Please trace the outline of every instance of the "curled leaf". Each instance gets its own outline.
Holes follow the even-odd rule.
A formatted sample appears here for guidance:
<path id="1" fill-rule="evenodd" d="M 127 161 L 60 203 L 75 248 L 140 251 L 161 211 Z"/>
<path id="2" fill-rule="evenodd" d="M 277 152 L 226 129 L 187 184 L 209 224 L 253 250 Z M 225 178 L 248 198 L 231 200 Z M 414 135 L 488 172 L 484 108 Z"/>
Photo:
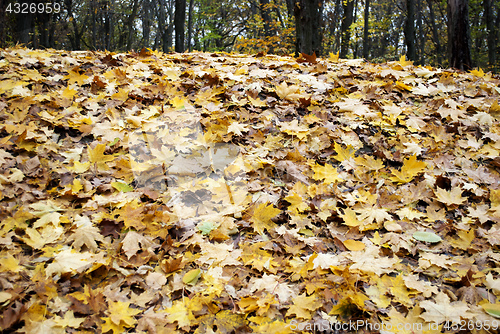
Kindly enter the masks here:
<path id="1" fill-rule="evenodd" d="M 186 273 L 183 277 L 183 283 L 191 285 L 195 285 L 201 275 L 201 270 L 199 269 L 193 269 Z"/>

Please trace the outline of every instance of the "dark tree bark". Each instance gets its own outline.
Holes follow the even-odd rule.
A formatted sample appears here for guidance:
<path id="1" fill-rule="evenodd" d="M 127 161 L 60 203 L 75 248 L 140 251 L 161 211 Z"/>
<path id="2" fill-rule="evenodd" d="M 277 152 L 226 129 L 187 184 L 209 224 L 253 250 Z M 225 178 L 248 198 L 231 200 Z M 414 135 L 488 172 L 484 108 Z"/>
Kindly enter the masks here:
<path id="1" fill-rule="evenodd" d="M 483 0 L 483 4 L 485 12 L 485 16 L 487 31 L 488 58 L 489 66 L 492 67 L 495 65 L 496 59 L 496 31 L 494 23 L 493 12 L 492 0 Z"/>
<path id="2" fill-rule="evenodd" d="M 142 19 L 143 35 L 143 47 L 144 47 L 148 48 L 150 43 L 150 30 L 152 18 L 151 2 L 150 1 L 152 0 L 143 0 L 143 15 Z"/>
<path id="3" fill-rule="evenodd" d="M 298 0 L 295 4 L 294 11 L 296 26 L 296 52 L 306 53 L 310 55 L 314 53 L 318 56 L 321 55 L 321 47 L 322 35 L 321 30 L 322 12 L 323 0 Z"/>
<path id="4" fill-rule="evenodd" d="M 127 30 L 128 29 L 127 49 L 128 50 L 132 49 L 133 37 L 133 33 L 134 31 L 133 27 L 133 23 L 137 14 L 138 6 L 138 0 L 134 0 L 132 10 L 132 12 L 129 17 Z"/>
<path id="5" fill-rule="evenodd" d="M 439 36 L 437 28 L 435 21 L 435 16 L 433 7 L 432 0 L 427 0 L 428 5 L 429 9 L 430 20 L 431 24 L 433 39 L 435 46 L 435 52 L 437 56 L 437 63 L 441 65 L 442 63 L 441 52 L 442 54 L 442 48 L 440 43 Z"/>
<path id="6" fill-rule="evenodd" d="M 185 19 L 186 5 L 186 0 L 175 0 L 175 15 L 174 19 L 175 31 L 175 52 L 185 52 L 184 43 Z"/>
<path id="7" fill-rule="evenodd" d="M 350 27 L 353 22 L 354 0 L 343 0 L 342 3 L 343 10 L 343 14 L 341 28 L 341 34 L 342 36 L 340 52 L 340 58 L 346 58 L 348 52 L 351 34 Z"/>
<path id="8" fill-rule="evenodd" d="M 295 17 L 294 16 L 294 0 L 286 0 L 287 14 L 289 18 Z"/>
<path id="9" fill-rule="evenodd" d="M 469 19 L 468 0 L 448 0 L 448 35 L 450 55 L 450 67 L 452 67 L 463 70 L 467 70 L 472 68 L 470 41 Z"/>
<path id="10" fill-rule="evenodd" d="M 188 42 L 188 49 L 190 53 L 192 50 L 192 15 L 194 3 L 194 0 L 189 0 L 188 22 L 188 39 L 187 44 Z"/>
<path id="11" fill-rule="evenodd" d="M 366 59 L 370 58 L 369 57 L 369 47 L 370 49 L 369 42 L 369 14 L 370 0 L 365 0 L 364 17 L 364 21 L 363 42 L 363 57 Z"/>
<path id="12" fill-rule="evenodd" d="M 34 19 L 34 14 L 30 13 L 24 14 L 17 14 L 16 17 L 16 41 L 23 44 L 27 46 L 31 46 L 32 42 L 31 34 L 32 30 L 32 27 Z M 28 3 L 28 7 L 33 1 L 29 0 L 24 3 Z"/>
<path id="13" fill-rule="evenodd" d="M 426 38 L 425 40 L 426 35 L 424 31 L 423 22 L 423 16 L 422 5 L 421 1 L 417 1 L 417 7 L 416 5 L 417 14 L 416 23 L 417 21 L 416 28 L 416 32 L 418 44 L 418 48 L 417 63 L 420 64 L 425 64 L 425 48 Z"/>
<path id="14" fill-rule="evenodd" d="M 410 60 L 416 61 L 416 57 L 415 38 L 416 40 L 415 31 L 415 0 L 406 0 L 407 13 L 404 30 L 405 42 L 407 49 L 406 57 Z"/>
<path id="15" fill-rule="evenodd" d="M 112 7 L 111 9 L 112 4 L 109 0 L 105 0 L 103 3 L 104 11 L 103 13 L 104 17 L 104 49 L 109 50 L 111 50 L 111 38 L 112 30 L 111 32 L 112 22 Z"/>
<path id="16" fill-rule="evenodd" d="M 96 0 L 91 0 L 90 4 L 90 8 L 92 21 L 91 25 L 92 29 L 92 47 L 94 50 L 98 48 L 97 45 L 96 17 L 97 8 L 96 7 Z"/>

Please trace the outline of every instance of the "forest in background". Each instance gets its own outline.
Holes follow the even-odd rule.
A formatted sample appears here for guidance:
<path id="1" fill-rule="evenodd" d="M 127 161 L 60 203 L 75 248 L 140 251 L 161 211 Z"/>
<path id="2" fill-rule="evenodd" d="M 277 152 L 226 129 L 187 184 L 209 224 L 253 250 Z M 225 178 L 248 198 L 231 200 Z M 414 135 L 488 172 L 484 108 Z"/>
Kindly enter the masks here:
<path id="1" fill-rule="evenodd" d="M 33 10 L 22 13 L 15 13 L 15 5 L 21 3 L 35 4 L 46 3 L 38 0 L 15 1 L 11 0 L 0 0 L 0 47 L 8 47 L 19 43 L 32 48 L 51 48 L 69 50 L 100 50 L 121 51 L 138 50 L 145 48 L 167 52 L 174 51 L 181 52 L 194 50 L 251 53 L 263 52 L 280 55 L 311 51 L 321 56 L 339 52 L 341 58 L 364 58 L 373 62 L 380 62 L 397 59 L 403 54 L 417 64 L 461 68 L 450 60 L 453 53 L 449 35 L 454 33 L 465 40 L 470 52 L 470 60 L 466 60 L 463 69 L 471 70 L 473 66 L 495 71 L 500 68 L 498 40 L 500 29 L 500 0 L 328 0 L 253 0 L 247 1 L 225 0 L 132 0 L 113 1 L 107 0 L 55 0 L 61 10 L 57 13 Z M 463 11 L 457 23 L 450 11 L 450 4 Z M 314 39 L 305 48 L 301 36 Z M 458 23 L 465 31 L 453 29 Z"/>

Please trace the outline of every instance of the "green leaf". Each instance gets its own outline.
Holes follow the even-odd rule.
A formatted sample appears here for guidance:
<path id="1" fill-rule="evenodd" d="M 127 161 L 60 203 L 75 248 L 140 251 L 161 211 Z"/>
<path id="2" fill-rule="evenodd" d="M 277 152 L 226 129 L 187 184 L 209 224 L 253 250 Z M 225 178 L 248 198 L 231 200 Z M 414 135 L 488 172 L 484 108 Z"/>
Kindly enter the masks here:
<path id="1" fill-rule="evenodd" d="M 487 303 L 489 304 L 483 304 L 482 306 L 485 311 L 485 312 L 494 317 L 499 318 L 500 318 L 500 304 L 496 303 L 497 304 L 493 304 Z"/>
<path id="2" fill-rule="evenodd" d="M 197 226 L 196 225 L 197 229 L 201 231 L 203 235 L 207 235 L 211 233 L 210 232 L 218 227 L 218 224 L 212 222 L 205 221 L 200 223 Z"/>
<path id="3" fill-rule="evenodd" d="M 196 284 L 198 280 L 201 275 L 201 270 L 199 269 L 193 269 L 186 273 L 183 277 L 183 279 L 182 279 L 185 284 L 194 285 Z"/>
<path id="4" fill-rule="evenodd" d="M 413 234 L 413 238 L 419 241 L 427 242 L 432 243 L 436 243 L 442 241 L 441 237 L 431 232 L 418 231 Z"/>
<path id="5" fill-rule="evenodd" d="M 125 193 L 128 192 L 132 191 L 134 188 L 131 186 L 123 182 L 113 182 L 112 181 L 111 186 L 117 190 Z"/>

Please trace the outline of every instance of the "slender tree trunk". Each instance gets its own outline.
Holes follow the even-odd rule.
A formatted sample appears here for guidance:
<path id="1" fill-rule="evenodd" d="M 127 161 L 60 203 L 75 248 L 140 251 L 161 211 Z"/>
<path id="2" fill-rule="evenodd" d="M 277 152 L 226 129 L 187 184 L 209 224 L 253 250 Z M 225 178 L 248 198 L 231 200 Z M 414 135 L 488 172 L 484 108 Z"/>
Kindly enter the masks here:
<path id="1" fill-rule="evenodd" d="M 370 0 L 365 0 L 364 16 L 364 20 L 363 41 L 363 58 L 368 59 L 369 57 L 369 47 L 370 49 L 369 42 L 369 14 Z"/>
<path id="2" fill-rule="evenodd" d="M 439 36 L 435 21 L 434 9 L 433 8 L 432 0 L 427 0 L 429 11 L 431 25 L 434 43 L 435 45 L 435 52 L 437 56 L 437 63 L 441 65 L 442 64 L 442 60 L 441 56 L 442 50 L 439 38 Z"/>
<path id="3" fill-rule="evenodd" d="M 194 0 L 189 0 L 188 22 L 188 39 L 187 44 L 188 42 L 188 49 L 190 53 L 192 50 L 192 14 L 193 12 Z"/>
<path id="4" fill-rule="evenodd" d="M 417 20 L 417 31 L 418 39 L 417 37 L 418 43 L 418 64 L 424 64 L 425 62 L 425 35 L 423 25 L 423 14 L 421 1 L 417 1 Z"/>
<path id="5" fill-rule="evenodd" d="M 150 41 L 150 37 L 151 17 L 151 8 L 150 0 L 143 0 L 143 16 L 142 20 L 143 32 L 143 47 L 149 48 L 147 47 L 151 46 L 149 45 Z"/>
<path id="6" fill-rule="evenodd" d="M 295 4 L 294 11 L 296 26 L 296 41 L 297 53 L 301 52 L 302 53 L 311 54 L 315 53 L 318 57 L 321 53 L 321 43 L 322 39 L 321 30 L 321 21 L 323 0 L 298 0 Z"/>
<path id="7" fill-rule="evenodd" d="M 92 21 L 91 25 L 92 33 L 92 47 L 94 50 L 98 49 L 97 44 L 96 18 L 96 14 L 97 10 L 95 0 L 91 0 L 91 6 L 90 6 Z"/>
<path id="8" fill-rule="evenodd" d="M 448 29 L 450 57 L 450 66 L 462 70 L 467 70 L 472 68 L 470 41 L 469 19 L 468 4 L 468 0 L 448 0 Z"/>
<path id="9" fill-rule="evenodd" d="M 169 17 L 167 29 L 166 38 L 167 43 L 166 43 L 168 51 L 169 50 L 171 50 L 173 45 L 173 37 L 172 39 L 174 27 L 173 16 L 174 18 L 173 9 L 173 5 L 170 1 L 168 9 Z"/>
<path id="10" fill-rule="evenodd" d="M 175 31 L 175 52 L 185 52 L 184 43 L 185 18 L 186 6 L 186 0 L 175 0 L 175 15 L 174 19 Z"/>
<path id="11" fill-rule="evenodd" d="M 104 29 L 105 33 L 104 38 L 104 47 L 107 51 L 111 49 L 111 37 L 112 31 L 111 33 L 112 19 L 112 12 L 111 8 L 112 4 L 110 1 L 106 0 L 104 3 L 104 9 L 105 7 L 104 16 Z"/>
<path id="12" fill-rule="evenodd" d="M 342 58 L 346 58 L 349 48 L 351 33 L 350 27 L 353 22 L 354 0 L 343 0 L 342 2 L 343 10 L 343 14 L 341 28 L 342 39 L 341 43 L 340 56 Z"/>
<path id="13" fill-rule="evenodd" d="M 335 5 L 333 17 L 333 21 L 331 33 L 335 36 L 334 41 L 333 50 L 338 52 L 340 48 L 341 34 L 342 33 L 340 29 L 338 29 L 339 14 L 341 6 L 341 0 L 336 0 Z"/>
<path id="14" fill-rule="evenodd" d="M 128 24 L 128 33 L 127 46 L 127 50 L 131 50 L 133 41 L 133 34 L 134 30 L 133 27 L 133 23 L 137 14 L 138 6 L 138 0 L 134 0 L 132 10 L 132 12 L 129 17 Z"/>
<path id="15" fill-rule="evenodd" d="M 406 0 L 407 14 L 404 31 L 405 38 L 405 42 L 407 49 L 406 57 L 410 60 L 416 61 L 415 34 L 415 0 Z"/>
<path id="16" fill-rule="evenodd" d="M 496 59 L 496 31 L 494 23 L 493 12 L 492 0 L 483 0 L 483 3 L 485 12 L 485 16 L 487 31 L 488 58 L 488 62 L 491 69 L 495 65 Z"/>

